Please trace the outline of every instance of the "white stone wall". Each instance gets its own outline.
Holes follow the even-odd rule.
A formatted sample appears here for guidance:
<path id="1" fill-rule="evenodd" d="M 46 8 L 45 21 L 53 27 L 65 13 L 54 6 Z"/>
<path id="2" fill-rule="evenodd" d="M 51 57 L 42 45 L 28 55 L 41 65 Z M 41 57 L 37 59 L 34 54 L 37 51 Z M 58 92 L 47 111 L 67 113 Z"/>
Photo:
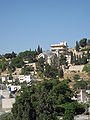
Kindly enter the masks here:
<path id="1" fill-rule="evenodd" d="M 76 66 L 71 66 L 69 67 L 69 71 L 78 71 L 82 72 L 84 65 L 74 65 Z"/>
<path id="2" fill-rule="evenodd" d="M 15 103 L 15 98 L 8 98 L 6 99 L 2 99 L 2 109 L 11 109 L 13 104 Z"/>

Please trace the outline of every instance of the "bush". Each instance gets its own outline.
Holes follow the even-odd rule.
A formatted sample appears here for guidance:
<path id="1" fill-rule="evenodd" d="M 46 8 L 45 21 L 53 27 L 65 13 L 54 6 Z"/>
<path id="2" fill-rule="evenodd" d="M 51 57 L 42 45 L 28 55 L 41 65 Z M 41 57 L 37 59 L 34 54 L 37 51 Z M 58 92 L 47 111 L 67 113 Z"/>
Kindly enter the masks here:
<path id="1" fill-rule="evenodd" d="M 83 71 L 88 72 L 90 72 L 90 64 L 86 64 L 83 69 Z"/>
<path id="2" fill-rule="evenodd" d="M 67 115 L 71 115 L 73 116 L 69 119 L 67 120 L 72 120 L 76 112 L 80 111 L 79 107 L 78 106 L 77 102 L 71 100 L 73 93 L 69 87 L 68 82 L 67 84 L 66 80 L 65 80 L 61 82 L 58 80 L 44 80 L 43 82 L 35 84 L 33 84 L 30 86 L 23 86 L 19 95 L 19 96 L 16 97 L 16 101 L 12 108 L 13 120 L 57 120 L 57 116 L 59 116 L 63 115 L 63 114 L 67 116 Z M 65 116 L 64 119 L 65 120 Z M 71 109 L 68 109 L 69 108 Z"/>
<path id="3" fill-rule="evenodd" d="M 74 78 L 75 81 L 80 79 L 80 76 L 77 74 L 75 74 L 73 78 Z"/>

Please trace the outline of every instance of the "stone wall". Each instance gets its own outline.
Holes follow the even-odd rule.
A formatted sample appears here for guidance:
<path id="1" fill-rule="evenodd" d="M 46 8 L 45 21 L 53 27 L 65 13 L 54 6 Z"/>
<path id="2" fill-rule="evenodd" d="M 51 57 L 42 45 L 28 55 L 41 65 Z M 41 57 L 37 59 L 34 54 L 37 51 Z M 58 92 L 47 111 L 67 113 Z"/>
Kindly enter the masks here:
<path id="1" fill-rule="evenodd" d="M 82 72 L 84 65 L 74 65 L 76 66 L 71 66 L 69 67 L 69 71 L 77 71 L 78 73 L 78 71 L 81 72 Z"/>
<path id="2" fill-rule="evenodd" d="M 15 98 L 8 98 L 6 99 L 2 99 L 2 109 L 11 109 L 13 104 L 15 103 Z"/>

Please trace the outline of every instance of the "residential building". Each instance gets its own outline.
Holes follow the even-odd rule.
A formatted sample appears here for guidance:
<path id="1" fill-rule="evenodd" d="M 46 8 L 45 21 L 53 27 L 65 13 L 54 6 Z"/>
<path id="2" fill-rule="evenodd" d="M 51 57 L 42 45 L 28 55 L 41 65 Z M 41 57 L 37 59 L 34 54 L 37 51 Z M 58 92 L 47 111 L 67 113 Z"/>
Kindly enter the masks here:
<path id="1" fill-rule="evenodd" d="M 61 42 L 58 44 L 51 44 L 51 49 L 52 53 L 56 53 L 58 57 L 59 54 L 64 54 L 65 56 L 68 52 L 68 49 L 67 42 Z"/>

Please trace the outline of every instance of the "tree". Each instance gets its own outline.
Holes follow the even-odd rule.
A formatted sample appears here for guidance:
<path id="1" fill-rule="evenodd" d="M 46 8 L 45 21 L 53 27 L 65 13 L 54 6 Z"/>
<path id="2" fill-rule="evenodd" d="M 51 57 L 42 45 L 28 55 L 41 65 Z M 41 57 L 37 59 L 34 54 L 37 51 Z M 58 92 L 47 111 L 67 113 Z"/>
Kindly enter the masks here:
<path id="1" fill-rule="evenodd" d="M 38 54 L 42 53 L 42 49 L 39 44 L 37 50 Z"/>
<path id="2" fill-rule="evenodd" d="M 87 51 L 87 58 L 90 59 L 90 50 L 88 48 Z"/>
<path id="3" fill-rule="evenodd" d="M 63 53 L 60 57 L 59 61 L 60 63 L 60 65 L 66 65 L 66 56 L 63 55 Z"/>
<path id="4" fill-rule="evenodd" d="M 11 59 L 16 57 L 16 53 L 12 52 L 13 53 L 7 53 L 3 56 L 7 59 Z"/>
<path id="5" fill-rule="evenodd" d="M 73 59 L 73 63 L 76 64 L 76 55 L 74 53 Z"/>
<path id="6" fill-rule="evenodd" d="M 73 52 L 72 51 L 70 52 L 71 58 L 71 64 L 73 64 Z"/>
<path id="7" fill-rule="evenodd" d="M 37 66 L 38 71 L 44 72 L 44 65 L 45 59 L 42 57 L 38 59 Z"/>
<path id="8" fill-rule="evenodd" d="M 80 114 L 84 112 L 85 112 L 85 110 L 84 106 L 83 106 L 75 101 L 72 101 L 74 102 L 64 104 L 65 110 L 65 112 L 63 116 L 63 120 L 74 120 L 74 116 L 78 114 Z"/>
<path id="9" fill-rule="evenodd" d="M 79 42 L 81 47 L 85 47 L 87 44 L 87 38 L 84 38 L 79 41 L 81 42 Z"/>
<path id="10" fill-rule="evenodd" d="M 11 59 L 12 58 L 12 54 L 11 53 L 7 53 L 3 56 L 8 59 L 10 58 Z"/>
<path id="11" fill-rule="evenodd" d="M 87 82 L 83 80 L 79 81 L 76 81 L 75 85 L 74 83 L 74 88 L 77 89 L 87 89 Z"/>
<path id="12" fill-rule="evenodd" d="M 21 74 L 24 75 L 29 75 L 31 71 L 35 70 L 33 68 L 28 66 L 24 66 L 21 70 Z"/>
<path id="13" fill-rule="evenodd" d="M 13 120 L 36 120 L 36 115 L 35 110 L 31 102 L 31 100 L 29 96 L 29 92 L 28 94 L 29 91 L 25 91 L 27 90 L 23 91 L 23 94 L 22 92 L 20 96 L 17 96 L 15 104 L 13 105 L 12 112 L 13 116 Z"/>
<path id="14" fill-rule="evenodd" d="M 79 55 L 78 60 L 78 64 L 81 65 L 82 64 L 82 60 L 81 55 Z"/>
<path id="15" fill-rule="evenodd" d="M 79 44 L 77 40 L 76 42 L 76 46 L 75 47 L 77 52 L 79 52 Z"/>
<path id="16" fill-rule="evenodd" d="M 75 82 L 76 81 L 80 79 L 80 76 L 77 74 L 75 74 L 73 78 L 74 78 Z"/>
<path id="17" fill-rule="evenodd" d="M 2 58 L 0 62 L 0 67 L 1 71 L 5 71 L 8 65 L 8 62 L 4 59 L 6 58 Z"/>
<path id="18" fill-rule="evenodd" d="M 9 66 L 8 64 L 8 69 L 9 73 L 11 73 L 15 71 L 16 70 L 15 65 L 14 67 L 11 63 Z"/>
<path id="19" fill-rule="evenodd" d="M 22 58 L 18 56 L 15 58 L 14 58 L 11 60 L 11 64 L 12 66 L 20 68 L 24 66 L 24 63 Z"/>
<path id="20" fill-rule="evenodd" d="M 13 51 L 12 50 L 11 56 L 12 54 L 12 58 L 15 58 L 17 54 Z"/>
<path id="21" fill-rule="evenodd" d="M 50 79 L 52 80 L 44 80 L 43 82 L 35 84 L 33 83 L 32 82 L 31 86 L 22 86 L 21 90 L 19 94 L 16 98 L 15 104 L 13 105 L 12 112 L 13 120 L 57 120 L 57 117 L 61 115 L 64 115 L 69 112 L 70 114 L 71 115 L 72 115 L 71 112 L 72 110 L 72 113 L 76 113 L 78 114 L 80 110 L 78 104 L 74 103 L 71 102 L 75 102 L 71 100 L 73 93 L 71 89 L 70 89 L 68 84 L 65 80 L 61 82 L 58 80 Z M 70 108 L 74 108 L 69 111 L 68 112 L 66 111 Z M 74 107 L 72 106 L 76 105 L 76 107 Z M 73 103 L 74 105 L 72 105 Z"/>
<path id="22" fill-rule="evenodd" d="M 87 62 L 87 57 L 83 55 L 81 59 L 81 64 L 86 64 Z"/>
<path id="23" fill-rule="evenodd" d="M 87 65 L 84 65 L 83 71 L 88 72 L 90 72 L 90 64 L 85 64 Z"/>
<path id="24" fill-rule="evenodd" d="M 5 113 L 1 115 L 0 116 L 0 120 L 12 120 L 13 118 L 11 113 Z"/>
<path id="25" fill-rule="evenodd" d="M 64 69 L 60 68 L 59 73 L 59 77 L 62 78 L 63 78 L 64 74 L 63 70 Z"/>
<path id="26" fill-rule="evenodd" d="M 36 52 L 38 51 L 34 51 L 28 50 L 30 51 L 27 50 L 23 52 L 20 52 L 18 55 L 18 57 L 19 57 L 23 60 L 29 61 L 29 63 L 36 62 L 37 62 L 36 57 L 38 53 Z"/>
<path id="27" fill-rule="evenodd" d="M 63 118 L 63 120 L 74 120 L 74 112 L 73 107 L 72 109 L 70 105 L 67 110 L 66 108 Z"/>
<path id="28" fill-rule="evenodd" d="M 55 66 L 51 66 L 48 64 L 46 64 L 45 67 L 44 75 L 47 77 L 52 78 L 56 78 L 58 74 L 58 70 Z"/>

